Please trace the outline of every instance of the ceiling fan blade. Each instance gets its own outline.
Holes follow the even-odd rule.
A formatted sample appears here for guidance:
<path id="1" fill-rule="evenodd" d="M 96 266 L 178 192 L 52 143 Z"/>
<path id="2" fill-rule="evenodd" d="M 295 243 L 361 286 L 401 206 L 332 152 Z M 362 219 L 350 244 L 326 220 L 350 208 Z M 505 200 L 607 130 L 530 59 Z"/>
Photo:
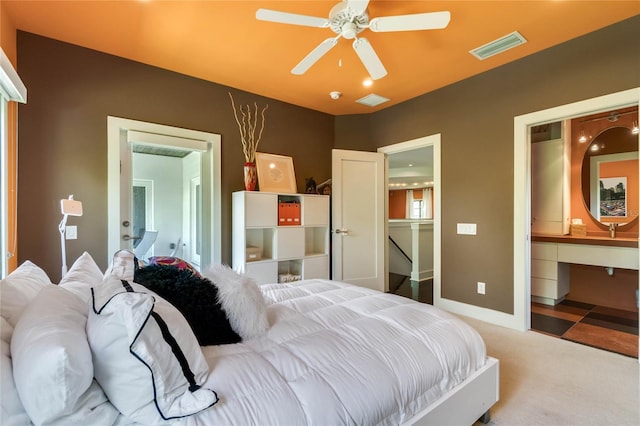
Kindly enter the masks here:
<path id="1" fill-rule="evenodd" d="M 330 23 L 328 19 L 310 16 L 277 11 L 266 9 L 258 9 L 256 12 L 256 19 L 264 21 L 305 26 L 323 28 L 329 27 Z"/>
<path id="2" fill-rule="evenodd" d="M 291 72 L 293 74 L 299 75 L 303 74 L 324 55 L 332 48 L 337 44 L 339 38 L 328 38 L 321 43 L 313 50 L 292 69 Z"/>
<path id="3" fill-rule="evenodd" d="M 369 29 L 374 32 L 383 32 L 402 31 L 421 30 L 440 29 L 444 28 L 449 24 L 450 18 L 450 12 L 445 11 L 440 12 L 422 13 L 418 14 L 402 15 L 375 18 L 370 21 L 369 25 Z"/>
<path id="4" fill-rule="evenodd" d="M 374 80 L 380 79 L 388 74 L 384 66 L 375 52 L 373 48 L 366 38 L 357 38 L 353 43 L 353 47 L 362 62 L 369 73 L 370 77 Z"/>
<path id="5" fill-rule="evenodd" d="M 369 0 L 346 0 L 347 4 L 347 8 L 354 13 L 355 16 L 363 14 L 366 10 L 368 6 L 369 2 Z"/>

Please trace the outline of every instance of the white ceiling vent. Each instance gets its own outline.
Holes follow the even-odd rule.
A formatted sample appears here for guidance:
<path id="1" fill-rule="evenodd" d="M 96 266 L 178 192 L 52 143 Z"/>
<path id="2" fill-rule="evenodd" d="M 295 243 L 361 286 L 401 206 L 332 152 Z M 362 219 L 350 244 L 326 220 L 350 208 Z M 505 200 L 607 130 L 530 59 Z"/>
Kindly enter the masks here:
<path id="1" fill-rule="evenodd" d="M 482 60 L 503 52 L 510 49 L 527 42 L 527 41 L 519 32 L 515 31 L 511 33 L 470 51 L 470 53 L 479 59 Z"/>
<path id="2" fill-rule="evenodd" d="M 389 101 L 389 99 L 375 94 L 371 94 L 357 100 L 356 101 L 356 102 L 367 106 L 374 107 L 383 103 Z"/>

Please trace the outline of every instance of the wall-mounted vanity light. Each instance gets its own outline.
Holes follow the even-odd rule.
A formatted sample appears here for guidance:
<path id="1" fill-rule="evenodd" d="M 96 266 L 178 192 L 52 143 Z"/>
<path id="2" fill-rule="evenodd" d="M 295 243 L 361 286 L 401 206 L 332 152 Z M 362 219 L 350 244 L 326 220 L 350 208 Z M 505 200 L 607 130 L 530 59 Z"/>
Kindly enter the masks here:
<path id="1" fill-rule="evenodd" d="M 581 123 L 591 122 L 594 121 L 606 119 L 610 122 L 614 122 L 618 121 L 621 116 L 631 114 L 637 114 L 637 111 L 617 112 L 613 111 L 607 116 L 598 117 L 585 120 L 582 120 Z M 632 125 L 631 134 L 640 134 L 640 129 L 638 126 L 638 122 L 634 120 Z M 585 135 L 584 130 L 581 130 L 581 134 L 579 138 L 579 142 L 583 143 L 587 141 L 587 137 Z"/>
<path id="2" fill-rule="evenodd" d="M 587 139 L 585 135 L 584 130 L 581 130 L 581 134 L 579 138 L 579 142 L 582 143 L 586 142 Z"/>

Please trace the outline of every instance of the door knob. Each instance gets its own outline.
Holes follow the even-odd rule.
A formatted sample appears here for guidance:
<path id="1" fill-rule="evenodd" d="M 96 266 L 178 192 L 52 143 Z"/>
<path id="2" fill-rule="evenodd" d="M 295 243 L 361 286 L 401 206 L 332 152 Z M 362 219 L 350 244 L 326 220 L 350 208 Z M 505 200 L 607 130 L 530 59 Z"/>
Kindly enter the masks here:
<path id="1" fill-rule="evenodd" d="M 348 229 L 342 228 L 338 229 L 335 229 L 335 234 L 346 235 L 348 234 Z"/>
<path id="2" fill-rule="evenodd" d="M 140 237 L 132 237 L 127 234 L 126 234 L 122 237 L 124 241 L 133 240 L 138 240 L 142 238 Z"/>

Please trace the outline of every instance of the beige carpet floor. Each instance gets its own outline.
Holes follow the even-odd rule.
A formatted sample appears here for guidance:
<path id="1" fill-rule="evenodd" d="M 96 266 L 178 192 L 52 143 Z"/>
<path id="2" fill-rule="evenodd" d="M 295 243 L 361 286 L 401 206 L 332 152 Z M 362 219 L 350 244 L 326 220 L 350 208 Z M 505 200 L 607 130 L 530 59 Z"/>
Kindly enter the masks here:
<path id="1" fill-rule="evenodd" d="M 587 425 L 608 426 L 640 425 L 640 365 L 637 359 L 563 340 L 531 331 L 521 332 L 466 317 L 462 318 L 475 328 L 486 341 L 488 355 L 500 359 L 500 401 L 492 408 L 490 425 L 520 426 L 543 425 L 583 426 Z"/>

